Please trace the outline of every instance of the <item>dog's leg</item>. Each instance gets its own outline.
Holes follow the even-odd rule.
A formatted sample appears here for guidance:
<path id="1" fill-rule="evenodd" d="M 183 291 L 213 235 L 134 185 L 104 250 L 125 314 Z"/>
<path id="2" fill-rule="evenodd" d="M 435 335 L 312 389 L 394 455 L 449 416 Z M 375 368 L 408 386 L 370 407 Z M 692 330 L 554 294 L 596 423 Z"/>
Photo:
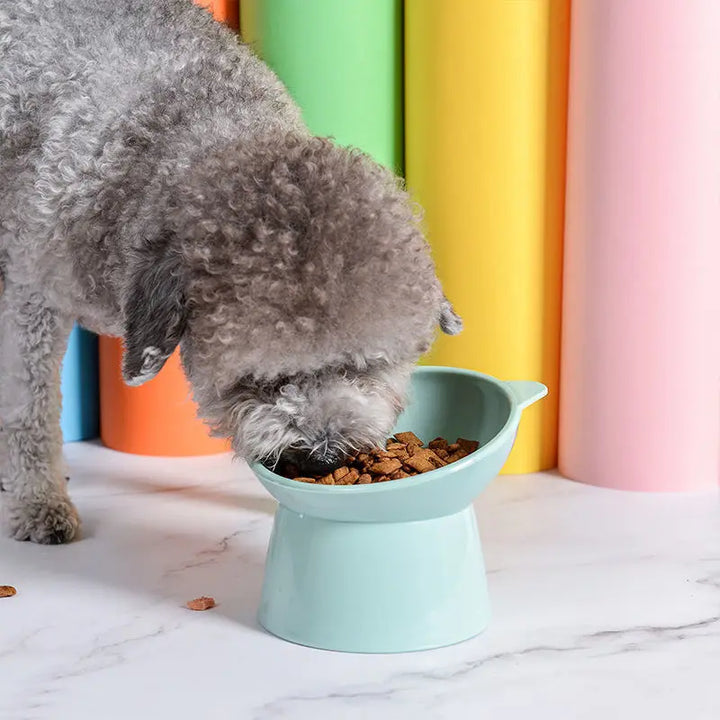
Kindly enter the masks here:
<path id="1" fill-rule="evenodd" d="M 0 479 L 3 491 L 0 495 L 4 524 L 12 538 L 47 544 L 67 543 L 75 536 L 79 523 L 77 513 L 68 496 L 62 466 L 62 438 L 59 424 L 60 410 L 60 366 L 72 323 L 47 306 L 41 294 L 35 291 L 14 288 L 6 284 L 0 306 Z"/>

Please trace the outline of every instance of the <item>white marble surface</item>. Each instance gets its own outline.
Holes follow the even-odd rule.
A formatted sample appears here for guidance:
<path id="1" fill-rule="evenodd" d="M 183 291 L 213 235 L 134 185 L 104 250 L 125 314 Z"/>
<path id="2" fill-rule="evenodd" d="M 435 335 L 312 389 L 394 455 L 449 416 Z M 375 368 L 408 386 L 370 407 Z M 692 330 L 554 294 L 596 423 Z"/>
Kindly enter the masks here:
<path id="1" fill-rule="evenodd" d="M 494 610 L 492 627 L 481 637 L 451 648 L 407 655 L 365 656 L 309 650 L 271 637 L 257 627 L 255 616 L 274 504 L 242 464 L 231 465 L 227 457 L 171 461 L 123 456 L 90 444 L 67 446 L 71 491 L 84 519 L 84 538 L 66 547 L 41 547 L 0 539 L 0 584 L 16 585 L 18 596 L 0 600 L 0 718 L 11 720 L 148 718 L 271 719 L 449 718 L 542 719 L 672 718 L 717 720 L 720 716 L 720 509 L 716 495 L 639 495 L 581 486 L 550 474 L 497 479 L 477 502 Z M 185 599 L 212 594 L 220 604 L 212 611 L 196 614 L 182 607 Z"/>

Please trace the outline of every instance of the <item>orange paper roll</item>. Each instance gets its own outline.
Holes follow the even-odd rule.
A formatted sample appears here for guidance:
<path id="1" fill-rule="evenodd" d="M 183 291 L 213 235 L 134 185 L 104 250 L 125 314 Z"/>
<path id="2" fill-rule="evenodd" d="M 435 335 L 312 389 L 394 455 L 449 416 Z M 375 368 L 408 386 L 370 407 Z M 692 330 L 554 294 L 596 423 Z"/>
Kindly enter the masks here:
<path id="1" fill-rule="evenodd" d="M 218 21 L 224 22 L 233 29 L 238 30 L 239 26 L 239 0 L 196 0 L 197 4 L 208 9 Z"/>
<path id="2" fill-rule="evenodd" d="M 115 338 L 101 337 L 99 350 L 100 364 L 100 392 L 101 438 L 105 445 L 115 450 L 142 455 L 167 456 L 183 456 L 215 454 L 228 450 L 228 442 L 210 437 L 208 428 L 196 416 L 197 409 L 190 397 L 190 389 L 182 369 L 178 350 L 169 358 L 165 366 L 156 377 L 140 387 L 130 387 L 124 384 L 120 370 L 123 350 L 121 341 Z"/>
<path id="3" fill-rule="evenodd" d="M 164 456 L 188 456 L 220 453 L 230 449 L 226 441 L 210 437 L 208 429 L 197 416 L 197 408 L 191 399 L 189 386 L 182 369 L 178 350 L 171 356 L 157 377 L 140 387 L 131 388 L 125 385 L 121 376 L 122 343 L 118 339 L 102 337 L 100 341 L 100 394 L 101 438 L 104 444 L 113 449 L 134 454 Z M 239 0 L 197 0 L 197 4 L 208 9 L 216 19 L 237 30 L 239 26 Z"/>

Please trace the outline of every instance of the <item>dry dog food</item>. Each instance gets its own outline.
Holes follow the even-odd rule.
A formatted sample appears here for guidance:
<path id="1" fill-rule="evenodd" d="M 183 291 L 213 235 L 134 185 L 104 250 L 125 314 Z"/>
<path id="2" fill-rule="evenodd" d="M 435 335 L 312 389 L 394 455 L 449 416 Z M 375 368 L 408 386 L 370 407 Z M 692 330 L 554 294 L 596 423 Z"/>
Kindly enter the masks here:
<path id="1" fill-rule="evenodd" d="M 425 447 L 423 441 L 411 432 L 400 432 L 387 440 L 385 450 L 379 448 L 366 452 L 362 452 L 347 458 L 345 465 L 324 476 L 302 477 L 294 466 L 286 466 L 281 473 L 287 477 L 301 482 L 331 485 L 357 485 L 388 481 L 406 478 L 434 470 L 461 459 L 478 449 L 479 445 L 477 441 L 458 438 L 455 443 L 450 444 L 442 437 L 435 438 Z"/>
<path id="2" fill-rule="evenodd" d="M 5 585 L 0 585 L 0 598 L 6 597 L 10 597 L 15 595 L 17 591 L 13 586 Z"/>
<path id="3" fill-rule="evenodd" d="M 214 598 L 210 597 L 203 596 L 189 601 L 185 605 L 190 609 L 196 611 L 202 611 L 206 610 L 211 609 L 216 605 Z"/>

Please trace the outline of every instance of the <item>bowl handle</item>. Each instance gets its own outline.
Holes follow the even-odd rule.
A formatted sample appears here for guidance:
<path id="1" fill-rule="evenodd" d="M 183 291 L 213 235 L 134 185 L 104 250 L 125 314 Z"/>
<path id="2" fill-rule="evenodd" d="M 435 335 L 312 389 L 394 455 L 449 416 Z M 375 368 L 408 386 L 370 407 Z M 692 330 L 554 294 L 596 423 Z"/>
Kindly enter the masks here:
<path id="1" fill-rule="evenodd" d="M 527 407 L 548 394 L 548 390 L 546 386 L 541 383 L 533 381 L 506 381 L 506 385 L 515 399 L 518 405 L 521 410 Z"/>

